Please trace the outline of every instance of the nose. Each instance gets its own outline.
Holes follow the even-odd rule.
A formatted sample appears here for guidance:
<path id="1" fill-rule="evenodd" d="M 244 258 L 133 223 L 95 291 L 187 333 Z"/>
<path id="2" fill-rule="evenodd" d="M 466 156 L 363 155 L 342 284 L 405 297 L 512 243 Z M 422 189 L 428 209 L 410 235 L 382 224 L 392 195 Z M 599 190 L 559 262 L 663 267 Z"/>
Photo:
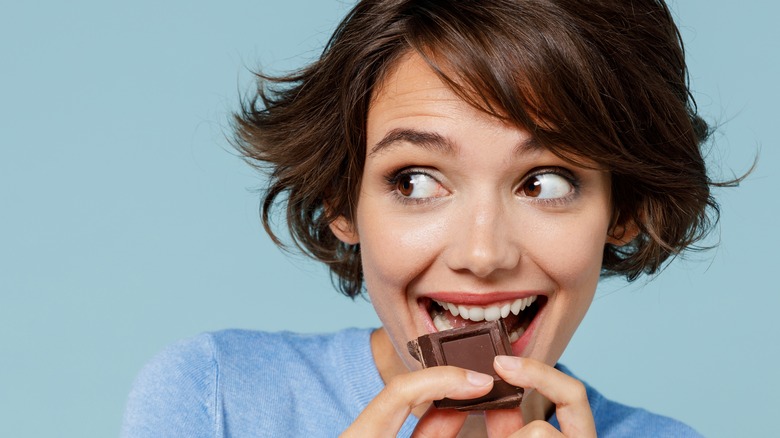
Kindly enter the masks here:
<path id="1" fill-rule="evenodd" d="M 458 220 L 453 221 L 454 228 L 450 233 L 450 237 L 446 251 L 446 262 L 449 268 L 456 271 L 467 271 L 480 278 L 486 278 L 499 272 L 513 269 L 520 263 L 521 249 L 517 241 L 519 230 L 510 213 L 505 206 L 493 199 L 480 202 L 475 205 L 460 209 L 458 215 Z"/>

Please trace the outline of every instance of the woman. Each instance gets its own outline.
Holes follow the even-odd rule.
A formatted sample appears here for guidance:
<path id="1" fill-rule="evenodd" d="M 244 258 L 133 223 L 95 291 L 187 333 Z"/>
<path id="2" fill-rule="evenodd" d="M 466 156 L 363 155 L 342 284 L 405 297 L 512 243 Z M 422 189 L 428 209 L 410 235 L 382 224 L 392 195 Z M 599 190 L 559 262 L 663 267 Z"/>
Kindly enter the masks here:
<path id="1" fill-rule="evenodd" d="M 263 221 L 269 233 L 271 212 L 282 203 L 286 208 L 287 225 L 298 248 L 329 266 L 342 292 L 353 298 L 366 292 L 383 324 L 378 330 L 349 330 L 321 336 L 233 331 L 206 334 L 171 347 L 144 369 L 131 395 L 124 428 L 125 436 L 372 436 L 525 436 L 540 432 L 544 436 L 699 436 L 676 421 L 607 400 L 557 363 L 591 303 L 600 276 L 623 275 L 630 279 L 657 271 L 665 261 L 703 237 L 717 213 L 699 146 L 709 134 L 689 95 L 683 49 L 676 27 L 663 1 L 437 0 L 369 0 L 359 2 L 337 29 L 320 59 L 296 74 L 281 78 L 260 77 L 259 95 L 237 117 L 238 146 L 254 166 L 270 170 L 270 186 L 263 200 Z M 497 356 L 494 367 L 503 380 L 527 389 L 520 408 L 474 414 L 429 407 L 440 398 L 470 399 L 490 391 L 492 377 L 454 367 L 421 368 L 406 350 L 406 342 L 427 333 L 499 318 L 509 327 L 513 356 Z"/>

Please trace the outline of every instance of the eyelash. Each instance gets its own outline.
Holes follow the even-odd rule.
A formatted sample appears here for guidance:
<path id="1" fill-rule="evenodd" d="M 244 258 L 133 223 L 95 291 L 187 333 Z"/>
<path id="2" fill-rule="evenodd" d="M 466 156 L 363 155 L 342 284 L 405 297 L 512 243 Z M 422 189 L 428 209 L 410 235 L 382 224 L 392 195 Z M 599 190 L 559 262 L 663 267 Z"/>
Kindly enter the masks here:
<path id="1" fill-rule="evenodd" d="M 516 191 L 520 191 L 528 180 L 536 176 L 547 174 L 554 174 L 563 178 L 572 186 L 571 192 L 564 197 L 548 199 L 544 198 L 535 198 L 518 195 L 541 205 L 552 207 L 564 205 L 579 194 L 580 186 L 580 180 L 569 170 L 565 168 L 556 166 L 554 167 L 547 167 L 535 168 L 525 175 L 520 182 Z M 437 181 L 439 180 L 431 173 L 416 167 L 406 167 L 390 172 L 385 178 L 387 183 L 388 189 L 397 200 L 404 204 L 412 204 L 417 205 L 433 202 L 438 198 L 410 198 L 402 195 L 397 191 L 397 186 L 402 177 L 413 175 L 424 175 Z"/>
<path id="2" fill-rule="evenodd" d="M 424 175 L 437 181 L 439 180 L 430 173 L 417 167 L 407 167 L 392 172 L 385 177 L 387 184 L 389 190 L 396 199 L 400 202 L 407 205 L 416 205 L 429 203 L 434 201 L 438 198 L 412 198 L 406 197 L 400 194 L 397 189 L 397 185 L 401 179 L 406 176 L 417 175 Z"/>
<path id="3" fill-rule="evenodd" d="M 574 173 L 564 167 L 548 167 L 536 168 L 525 175 L 518 186 L 518 191 L 522 190 L 524 184 L 532 178 L 536 176 L 547 174 L 553 174 L 564 178 L 572 187 L 571 192 L 563 197 L 550 199 L 542 198 L 535 198 L 527 197 L 533 202 L 551 207 L 561 206 L 569 202 L 579 194 L 581 183 Z"/>

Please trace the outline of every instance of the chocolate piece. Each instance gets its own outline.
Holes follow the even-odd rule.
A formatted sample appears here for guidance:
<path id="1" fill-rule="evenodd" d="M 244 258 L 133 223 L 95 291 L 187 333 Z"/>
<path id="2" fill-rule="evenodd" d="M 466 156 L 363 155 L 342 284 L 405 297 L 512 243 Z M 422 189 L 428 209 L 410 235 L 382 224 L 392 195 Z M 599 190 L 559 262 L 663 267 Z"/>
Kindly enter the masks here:
<path id="1" fill-rule="evenodd" d="M 421 363 L 424 368 L 435 366 L 450 365 L 472 370 L 493 376 L 494 382 L 492 390 L 484 396 L 475 399 L 459 400 L 445 398 L 433 402 L 437 408 L 452 408 L 463 411 L 513 408 L 519 406 L 522 399 L 523 389 L 503 381 L 496 373 L 493 367 L 493 360 L 496 355 L 512 355 L 511 348 L 505 326 L 501 321 L 497 320 L 429 334 L 408 342 L 407 346 L 411 355 Z"/>

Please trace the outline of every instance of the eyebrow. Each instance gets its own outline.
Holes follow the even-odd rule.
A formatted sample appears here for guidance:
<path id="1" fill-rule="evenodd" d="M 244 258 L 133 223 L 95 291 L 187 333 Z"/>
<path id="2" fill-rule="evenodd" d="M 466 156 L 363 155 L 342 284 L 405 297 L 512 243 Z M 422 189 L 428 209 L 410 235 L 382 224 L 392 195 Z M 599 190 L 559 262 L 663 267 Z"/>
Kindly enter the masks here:
<path id="1" fill-rule="evenodd" d="M 453 155 L 457 152 L 458 148 L 455 144 L 445 137 L 437 133 L 406 128 L 398 128 L 390 131 L 378 142 L 372 148 L 368 155 L 375 155 L 396 145 L 404 142 L 419 146 L 434 151 L 442 152 L 448 155 Z"/>
<path id="2" fill-rule="evenodd" d="M 448 155 L 453 155 L 458 152 L 458 148 L 457 144 L 445 137 L 437 133 L 407 128 L 397 128 L 390 131 L 378 142 L 374 145 L 368 155 L 369 156 L 375 155 L 396 145 L 404 142 L 419 146 L 433 151 L 442 152 Z M 515 146 L 513 153 L 518 154 L 528 151 L 536 151 L 543 148 L 534 136 L 530 136 Z"/>

